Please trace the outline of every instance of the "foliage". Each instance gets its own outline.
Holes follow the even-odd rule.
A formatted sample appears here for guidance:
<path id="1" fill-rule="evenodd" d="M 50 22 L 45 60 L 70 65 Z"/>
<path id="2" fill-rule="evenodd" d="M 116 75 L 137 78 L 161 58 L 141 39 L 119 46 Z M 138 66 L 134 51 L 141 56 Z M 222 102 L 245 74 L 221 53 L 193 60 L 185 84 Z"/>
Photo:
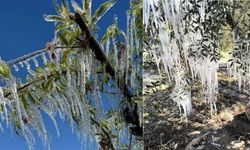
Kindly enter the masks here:
<path id="1" fill-rule="evenodd" d="M 231 59 L 229 59 L 229 68 L 234 76 L 239 82 L 239 88 L 241 89 L 242 83 L 248 83 L 248 79 L 247 75 L 249 71 L 248 67 L 249 65 L 248 38 L 249 28 L 248 24 L 249 20 L 248 18 L 249 6 L 248 2 L 238 1 L 191 0 L 185 0 L 175 1 L 165 0 L 161 1 L 157 0 L 152 1 L 146 0 L 145 1 L 143 9 L 145 32 L 145 46 L 148 52 L 152 54 L 161 74 L 165 73 L 167 76 L 170 82 L 175 82 L 176 89 L 180 89 L 187 84 L 192 84 L 197 80 L 202 84 L 201 94 L 210 105 L 212 114 L 216 114 L 216 103 L 218 91 L 218 86 L 217 71 L 219 68 L 219 61 L 221 52 L 229 52 L 230 48 L 234 47 L 231 53 Z M 177 99 L 176 97 L 172 97 L 173 100 L 177 102 L 179 106 L 181 105 L 185 115 L 187 115 L 187 107 L 192 108 L 190 98 Z M 182 94 L 185 96 L 191 91 L 187 87 Z M 190 82 L 189 76 L 192 77 Z M 183 71 L 185 75 L 183 77 Z"/>
<path id="2" fill-rule="evenodd" d="M 102 3 L 98 9 L 93 13 L 91 9 L 92 0 L 83 0 L 81 6 L 73 0 L 70 7 L 66 0 L 62 0 L 61 3 L 54 2 L 57 15 L 45 15 L 45 21 L 56 22 L 55 32 L 55 36 L 52 42 L 48 43 L 45 50 L 35 52 L 29 55 L 7 64 L 2 60 L 0 64 L 0 76 L 7 86 L 0 87 L 0 103 L 3 109 L 4 115 L 2 118 L 7 124 L 12 124 L 17 134 L 24 138 L 30 149 L 34 149 L 34 140 L 33 131 L 36 131 L 46 146 L 49 148 L 49 137 L 43 121 L 42 112 L 46 113 L 51 119 L 59 136 L 60 135 L 55 118 L 57 116 L 69 122 L 71 127 L 78 135 L 82 144 L 91 139 L 98 143 L 100 148 L 105 149 L 119 149 L 122 147 L 136 147 L 141 143 L 134 138 L 130 143 L 130 139 L 124 140 L 128 135 L 128 129 L 131 137 L 133 134 L 137 136 L 142 134 L 142 111 L 140 98 L 132 98 L 135 97 L 141 97 L 142 91 L 141 65 L 142 57 L 140 39 L 143 39 L 138 34 L 139 21 L 143 16 L 135 16 L 138 11 L 128 12 L 128 32 L 125 33 L 117 27 L 117 19 L 108 29 L 101 42 L 105 47 L 105 54 L 99 49 L 99 44 L 92 35 L 96 32 L 96 25 L 100 18 L 116 3 L 112 0 Z M 16 77 L 12 76 L 9 68 L 13 68 L 18 72 L 20 67 L 26 66 L 27 74 L 26 80 L 17 82 Z M 106 98 L 114 100 L 121 104 L 118 108 L 110 108 L 106 111 L 102 106 Z M 83 31 L 83 24 L 79 24 L 79 19 L 86 23 L 86 29 Z M 116 70 L 115 75 L 105 72 L 112 69 Z M 137 7 L 138 3 L 132 2 L 131 7 Z M 82 146 L 87 149 L 91 142 Z M 71 13 L 70 8 L 72 7 L 75 14 Z M 80 14 L 80 18 L 76 18 L 78 14 Z M 35 64 L 30 64 L 31 60 Z M 113 64 L 108 67 L 108 63 Z M 132 121 L 127 119 L 132 117 Z"/>
<path id="3" fill-rule="evenodd" d="M 9 78 L 10 78 L 10 71 L 8 66 L 4 61 L 0 60 L 0 77 Z"/>

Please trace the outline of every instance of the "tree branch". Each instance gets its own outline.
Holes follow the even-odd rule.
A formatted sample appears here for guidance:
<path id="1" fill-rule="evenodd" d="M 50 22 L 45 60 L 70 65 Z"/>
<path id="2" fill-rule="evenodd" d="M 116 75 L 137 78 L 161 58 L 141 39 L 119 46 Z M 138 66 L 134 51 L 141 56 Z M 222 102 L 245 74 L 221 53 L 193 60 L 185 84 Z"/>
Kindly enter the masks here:
<path id="1" fill-rule="evenodd" d="M 82 31 L 83 34 L 85 34 L 87 40 L 88 38 L 89 42 L 89 45 L 90 47 L 93 51 L 95 53 L 96 59 L 106 64 L 106 69 L 105 69 L 107 73 L 108 73 L 113 77 L 115 77 L 115 70 L 112 66 L 109 60 L 103 51 L 101 47 L 95 38 L 95 37 L 92 36 L 90 31 L 87 25 L 83 20 L 80 14 L 76 12 L 75 15 L 75 16 L 70 15 L 70 17 L 71 19 L 76 21 L 76 22 L 79 26 Z M 128 99 L 130 101 L 131 101 L 132 95 L 128 88 L 128 86 L 124 84 L 124 87 L 119 87 L 124 94 Z M 120 80 L 118 78 L 117 82 Z M 119 78 L 121 77 L 117 77 Z"/>
<path id="2" fill-rule="evenodd" d="M 47 49 L 40 49 L 42 50 L 37 50 L 31 53 L 25 55 L 16 59 L 8 61 L 7 64 L 10 66 L 17 64 L 20 62 L 27 60 L 40 54 L 47 52 Z M 72 49 L 77 48 L 81 48 L 81 46 L 77 46 L 67 47 L 61 46 L 59 47 L 55 47 L 52 49 L 61 49 L 70 48 Z"/>
<path id="3" fill-rule="evenodd" d="M 79 26 L 88 41 L 88 43 L 90 47 L 93 51 L 97 60 L 101 62 L 106 64 L 106 68 L 105 69 L 108 74 L 115 78 L 116 76 L 115 70 L 112 66 L 109 60 L 103 51 L 97 40 L 96 40 L 94 36 L 92 36 L 90 31 L 88 27 L 81 17 L 79 13 L 75 13 L 75 17 L 73 19 L 71 15 L 71 19 L 75 20 L 76 22 Z M 123 93 L 123 94 L 128 102 L 130 113 L 132 112 L 133 114 L 134 110 L 131 108 L 138 108 L 136 107 L 131 107 L 131 105 L 138 105 L 131 100 L 133 96 L 128 87 L 126 84 L 121 85 L 120 86 L 119 81 L 125 77 L 117 77 L 116 80 L 118 86 Z M 46 52 L 46 49 L 42 49 L 26 55 L 17 59 L 8 62 L 9 66 L 14 65 L 22 61 L 24 61 L 30 58 L 43 53 Z M 30 86 L 34 85 L 39 82 L 45 80 L 45 76 L 41 76 L 36 79 L 17 88 L 17 91 L 20 92 L 25 90 Z M 132 124 L 139 127 L 139 119 L 138 115 L 130 114 L 134 123 Z M 10 91 L 6 91 L 4 95 L 6 97 L 10 96 L 11 92 Z M 46 77 L 50 78 L 57 74 L 51 74 Z M 62 48 L 64 47 L 59 47 Z"/>
<path id="4" fill-rule="evenodd" d="M 17 88 L 17 91 L 20 92 L 21 92 L 27 89 L 28 87 L 38 83 L 38 82 L 42 81 L 46 79 L 44 76 L 40 76 L 42 77 L 38 77 L 37 79 L 33 80 L 32 81 L 25 84 L 20 87 Z M 11 91 L 8 91 L 4 93 L 4 97 L 7 97 L 11 95 Z M 50 78 L 54 76 L 56 74 L 51 74 L 46 77 L 49 78 Z M 65 73 L 66 75 L 66 72 Z"/>
<path id="5" fill-rule="evenodd" d="M 82 33 L 89 42 L 89 46 L 93 51 L 97 60 L 98 60 L 101 62 L 106 64 L 106 72 L 110 74 L 111 76 L 115 78 L 116 76 L 116 71 L 112 66 L 109 60 L 103 51 L 97 40 L 96 40 L 94 36 L 92 36 L 90 30 L 87 25 L 83 20 L 80 14 L 76 12 L 75 15 L 69 14 L 70 19 L 75 21 L 81 29 Z M 140 126 L 138 113 L 137 115 L 137 104 L 134 102 L 132 100 L 133 95 L 126 84 L 125 83 L 122 85 L 119 84 L 120 79 L 124 79 L 124 77 L 119 77 L 119 75 L 116 79 L 117 84 L 119 88 L 123 93 L 124 96 L 126 96 L 126 99 L 129 111 L 125 113 L 127 113 L 127 118 L 124 115 L 125 119 L 130 119 L 132 120 L 126 120 L 126 121 L 131 123 L 139 128 L 142 128 Z M 123 109 L 126 110 L 126 109 L 127 108 Z"/>
<path id="6" fill-rule="evenodd" d="M 107 138 L 109 143 L 109 147 L 113 149 L 111 150 L 115 150 L 115 149 L 112 143 L 111 137 L 110 137 L 108 132 L 101 126 L 99 122 L 98 122 L 92 117 L 90 117 L 92 124 L 94 124 L 100 128 Z M 39 82 L 45 80 L 45 77 L 43 76 L 38 78 L 37 79 L 25 84 L 25 85 L 22 86 L 16 89 L 20 92 L 23 91 L 30 86 L 31 86 L 38 83 Z M 4 96 L 5 97 L 7 97 L 11 95 L 11 91 L 9 91 L 5 93 Z M 55 75 L 57 74 L 49 74 L 51 75 L 47 76 L 47 78 L 50 78 L 54 76 Z M 64 71 L 61 73 L 65 75 L 66 73 L 66 71 Z"/>
<path id="7" fill-rule="evenodd" d="M 24 61 L 30 58 L 43 53 L 46 52 L 46 49 L 40 49 L 42 50 L 38 50 L 29 54 L 27 54 L 14 60 L 11 60 L 6 63 L 10 66 L 11 66 L 16 64 L 22 61 Z"/>
<path id="8" fill-rule="evenodd" d="M 82 16 L 78 13 L 75 13 L 75 17 L 70 16 L 70 18 L 76 22 L 79 26 L 83 34 L 85 34 L 87 40 L 89 40 L 89 45 L 90 47 L 93 51 L 95 53 L 96 59 L 106 64 L 106 72 L 110 74 L 113 78 L 115 75 L 115 71 L 110 62 L 105 54 L 102 50 L 102 49 L 95 38 L 95 37 L 92 36 L 90 31 L 88 27 L 81 17 Z"/>

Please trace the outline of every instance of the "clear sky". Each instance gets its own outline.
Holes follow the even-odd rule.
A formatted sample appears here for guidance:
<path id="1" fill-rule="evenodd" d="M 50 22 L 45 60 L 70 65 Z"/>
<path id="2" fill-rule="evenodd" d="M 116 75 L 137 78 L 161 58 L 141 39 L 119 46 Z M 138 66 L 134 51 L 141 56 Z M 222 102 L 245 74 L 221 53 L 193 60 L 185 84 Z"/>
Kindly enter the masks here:
<path id="1" fill-rule="evenodd" d="M 31 52 L 35 50 L 42 49 L 48 41 L 51 41 L 54 35 L 54 23 L 49 23 L 44 21 L 43 16 L 45 14 L 55 14 L 52 0 L 5 0 L 1 1 L 0 10 L 0 55 L 3 60 L 7 61 L 19 57 L 23 55 Z M 54 127 L 51 121 L 45 116 L 44 120 L 47 128 L 51 135 L 51 150 L 80 150 L 80 144 L 77 139 L 76 135 L 71 133 L 71 128 L 69 127 L 67 122 L 63 122 L 59 119 L 57 119 L 59 128 L 61 134 L 60 138 L 57 138 Z M 126 12 L 129 7 L 129 0 L 116 0 L 117 2 L 115 6 L 99 21 L 98 26 L 101 28 L 99 37 L 104 34 L 107 26 L 113 23 L 113 20 L 115 13 L 118 17 L 118 21 L 120 29 L 126 30 Z M 7 128 L 4 128 L 4 133 L 0 133 L 0 150 L 26 150 L 27 148 L 26 144 L 21 138 L 15 135 L 15 132 L 11 133 L 11 130 Z M 93 9 L 95 10 L 104 0 L 93 0 Z M 35 148 L 37 150 L 44 149 L 40 141 L 36 141 L 37 144 Z"/>

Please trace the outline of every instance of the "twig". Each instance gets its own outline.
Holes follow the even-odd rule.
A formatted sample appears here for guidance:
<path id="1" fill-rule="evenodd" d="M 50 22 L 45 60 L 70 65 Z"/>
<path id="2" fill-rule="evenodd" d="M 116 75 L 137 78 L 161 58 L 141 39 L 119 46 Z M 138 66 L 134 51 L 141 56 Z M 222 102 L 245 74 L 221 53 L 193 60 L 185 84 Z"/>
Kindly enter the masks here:
<path id="1" fill-rule="evenodd" d="M 106 72 L 110 74 L 113 77 L 115 77 L 115 71 L 110 62 L 95 38 L 92 36 L 89 29 L 85 23 L 82 19 L 80 15 L 81 14 L 75 13 L 75 18 L 74 18 L 76 22 L 79 26 L 81 28 L 82 32 L 86 34 L 86 38 L 89 39 L 90 47 L 93 51 L 95 53 L 96 59 L 106 64 L 106 69 L 105 67 Z M 10 66 L 14 65 L 31 58 L 35 56 L 46 52 L 47 51 L 46 49 L 42 49 L 25 55 L 16 59 L 8 61 L 7 64 Z M 124 85 L 124 87 L 119 87 L 123 92 L 124 90 L 124 95 L 126 95 L 128 99 L 132 99 L 132 95 L 129 91 L 127 85 Z M 62 46 L 60 47 L 55 47 L 52 49 L 65 48 L 70 48 L 74 49 L 75 48 L 81 48 L 81 46 L 64 47 Z M 27 85 L 28 87 L 28 84 Z"/>
<path id="2" fill-rule="evenodd" d="M 47 49 L 40 49 L 42 50 L 37 50 L 31 53 L 25 55 L 16 59 L 8 61 L 7 64 L 10 66 L 17 64 L 20 62 L 27 60 L 40 54 L 47 52 Z M 77 46 L 67 47 L 63 46 L 60 46 L 52 48 L 55 49 L 61 49 L 72 48 L 70 49 L 78 48 L 82 48 L 82 46 Z"/>
<path id="3" fill-rule="evenodd" d="M 26 89 L 30 86 L 34 85 L 41 81 L 45 80 L 47 78 L 44 76 L 40 76 L 42 77 L 39 77 L 36 79 L 29 82 L 25 84 L 20 87 L 17 88 L 17 91 L 20 92 L 24 91 Z M 4 97 L 7 97 L 11 95 L 11 93 L 12 92 L 8 91 L 4 93 Z M 54 76 L 56 74 L 51 74 L 46 77 L 49 78 L 50 78 Z"/>
<path id="4" fill-rule="evenodd" d="M 110 149 L 115 150 L 114 145 L 113 147 L 112 141 L 110 137 L 110 133 L 109 133 L 101 126 L 99 122 L 98 122 L 92 117 L 90 118 L 93 124 L 96 124 L 100 129 L 101 127 L 102 132 L 104 133 L 107 138 L 109 143 L 110 143 L 109 148 L 112 148 Z"/>
<path id="5" fill-rule="evenodd" d="M 194 139 L 189 143 L 185 149 L 186 150 L 191 150 L 195 149 L 195 145 L 199 144 L 209 133 L 210 135 L 210 132 L 208 132 L 203 135 Z"/>
<path id="6" fill-rule="evenodd" d="M 40 49 L 42 50 L 38 50 L 29 54 L 27 54 L 14 60 L 9 61 L 6 63 L 10 66 L 14 65 L 22 61 L 24 61 L 30 58 L 43 53 L 46 52 L 46 49 Z"/>

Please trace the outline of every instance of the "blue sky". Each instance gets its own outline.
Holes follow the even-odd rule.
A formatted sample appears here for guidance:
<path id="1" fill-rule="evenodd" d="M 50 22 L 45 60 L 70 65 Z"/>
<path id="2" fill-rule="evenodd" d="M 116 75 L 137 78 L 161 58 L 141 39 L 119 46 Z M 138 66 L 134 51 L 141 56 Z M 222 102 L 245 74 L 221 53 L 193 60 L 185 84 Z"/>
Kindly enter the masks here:
<path id="1" fill-rule="evenodd" d="M 3 60 L 7 61 L 19 57 L 23 55 L 31 52 L 35 50 L 42 49 L 48 41 L 51 41 L 54 35 L 54 23 L 49 23 L 44 21 L 43 16 L 45 14 L 55 14 L 52 0 L 27 0 L 23 1 L 19 0 L 13 0 L 9 1 L 5 0 L 6 1 L 1 1 L 0 10 L 0 55 Z M 51 150 L 76 150 L 80 149 L 80 144 L 77 139 L 76 135 L 71 133 L 71 128 L 69 127 L 67 122 L 63 122 L 58 118 L 58 124 L 61 134 L 60 138 L 57 138 L 52 122 L 45 116 L 44 120 L 45 120 L 46 127 L 51 134 Z M 99 21 L 98 26 L 101 28 L 99 37 L 104 34 L 107 26 L 113 23 L 113 20 L 115 13 L 118 17 L 118 24 L 121 29 L 126 30 L 126 12 L 129 7 L 129 0 L 116 0 L 117 2 L 115 6 Z M 1 150 L 26 150 L 27 146 L 21 138 L 15 135 L 15 132 L 11 133 L 11 129 L 5 128 L 4 133 L 0 133 L 0 140 Z M 93 0 L 93 9 L 95 10 L 104 0 Z M 37 150 L 43 149 L 41 141 L 36 141 L 37 144 L 35 148 Z"/>

